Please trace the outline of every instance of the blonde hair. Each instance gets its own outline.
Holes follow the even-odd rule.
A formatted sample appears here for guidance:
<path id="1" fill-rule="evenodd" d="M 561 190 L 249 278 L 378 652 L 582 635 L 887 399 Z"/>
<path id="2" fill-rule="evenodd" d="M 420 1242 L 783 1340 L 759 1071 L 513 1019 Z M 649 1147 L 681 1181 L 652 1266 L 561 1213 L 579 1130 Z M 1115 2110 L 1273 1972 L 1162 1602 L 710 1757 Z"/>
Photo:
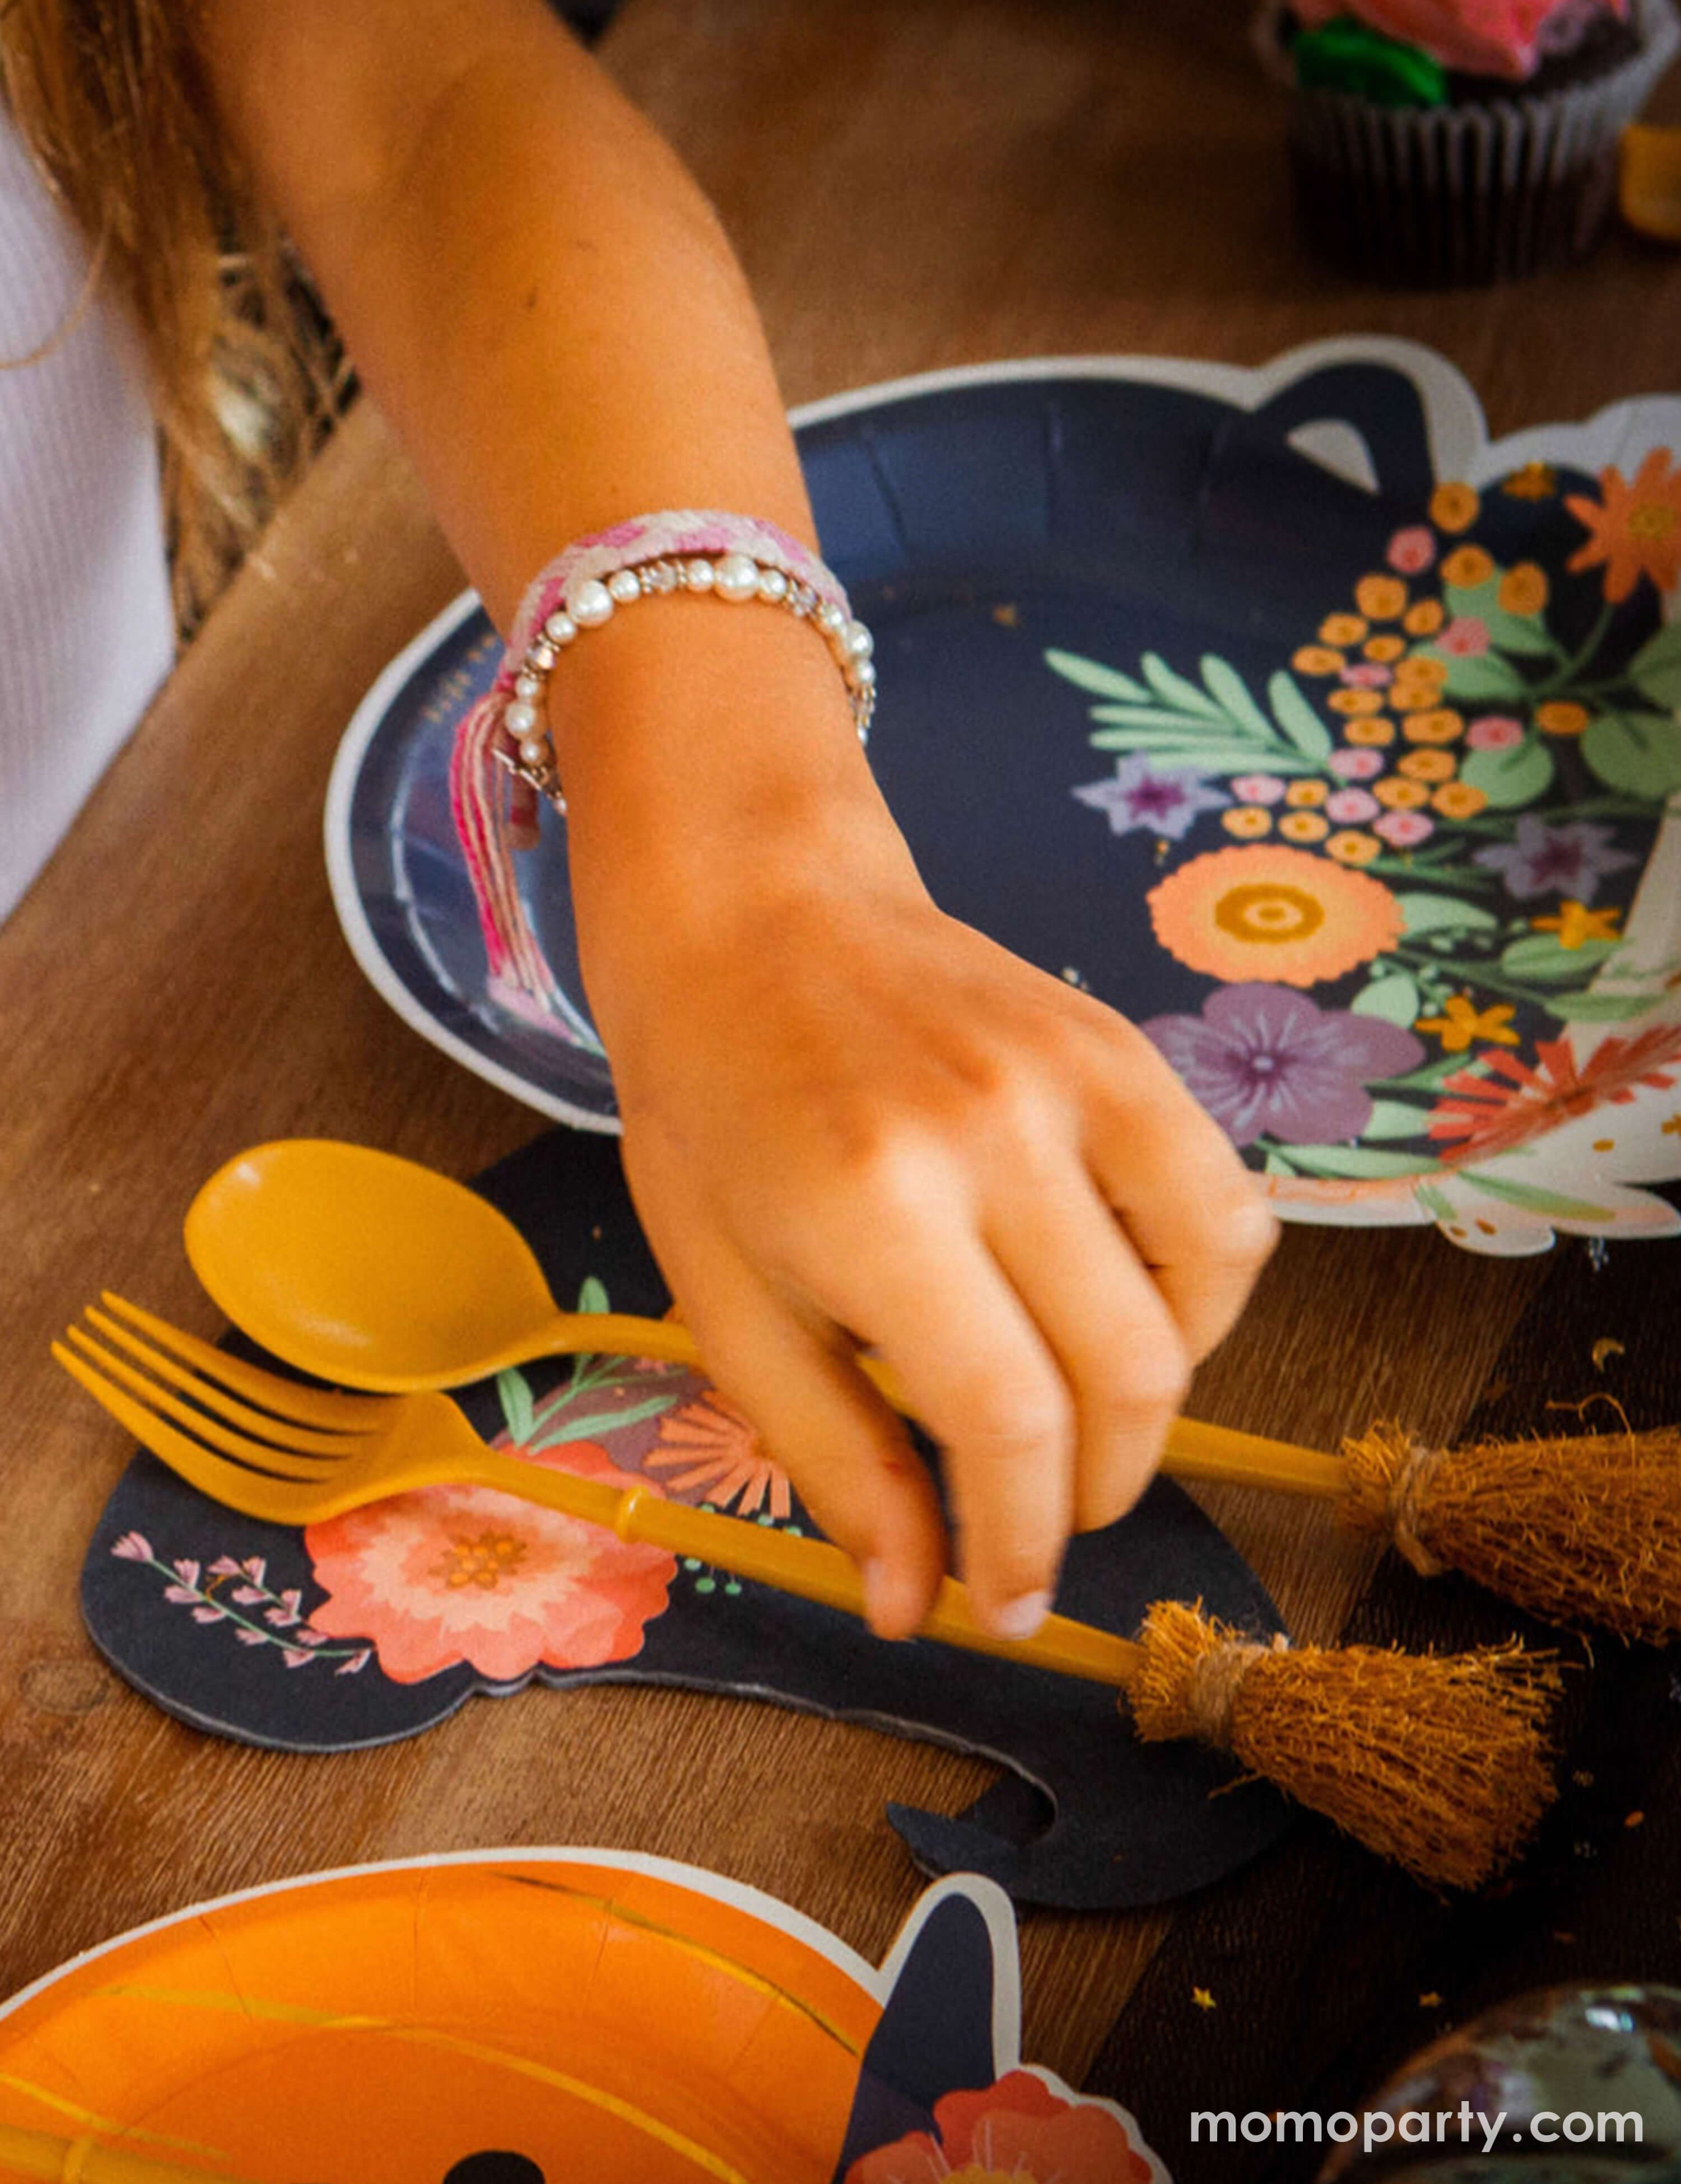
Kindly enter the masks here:
<path id="1" fill-rule="evenodd" d="M 328 337 L 291 277 L 282 235 L 259 204 L 220 125 L 193 35 L 192 0 L 0 0 L 0 93 L 48 183 L 88 238 L 92 254 L 85 298 L 57 337 L 61 339 L 103 283 L 126 306 L 144 345 L 159 435 L 176 607 L 182 633 L 188 632 L 227 580 L 311 448 L 332 398 Z"/>

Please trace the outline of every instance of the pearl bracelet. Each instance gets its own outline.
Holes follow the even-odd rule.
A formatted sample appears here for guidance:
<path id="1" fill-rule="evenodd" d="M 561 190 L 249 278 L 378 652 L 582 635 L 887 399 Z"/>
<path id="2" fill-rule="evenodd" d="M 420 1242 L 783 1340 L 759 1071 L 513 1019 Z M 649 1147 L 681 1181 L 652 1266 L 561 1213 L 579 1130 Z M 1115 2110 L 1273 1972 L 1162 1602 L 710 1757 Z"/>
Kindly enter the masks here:
<path id="1" fill-rule="evenodd" d="M 452 814 L 478 907 L 493 997 L 563 1039 L 578 1036 L 573 1015 L 544 956 L 515 871 L 517 848 L 528 844 L 539 794 L 564 815 L 567 805 L 542 705 L 548 679 L 567 648 L 638 600 L 683 592 L 735 604 L 771 604 L 813 624 L 828 644 L 843 678 L 860 741 L 866 741 L 874 705 L 876 677 L 870 632 L 854 617 L 840 582 L 809 548 L 764 519 L 714 510 L 677 510 L 635 517 L 572 543 L 536 577 L 520 604 L 500 666 L 490 688 L 458 725 L 450 772 Z"/>
<path id="2" fill-rule="evenodd" d="M 542 700 L 548 678 L 564 651 L 586 632 L 604 626 L 620 610 L 644 599 L 684 592 L 737 604 L 759 601 L 810 621 L 825 638 L 842 675 L 860 741 L 866 742 L 874 704 L 876 675 L 872 633 L 836 597 L 822 597 L 813 585 L 773 562 L 734 549 L 716 556 L 699 555 L 623 563 L 604 578 L 588 575 L 570 583 L 562 603 L 549 611 L 520 657 L 500 717 L 502 738 L 494 748 L 498 761 L 564 813 L 566 806 L 550 736 L 542 720 Z"/>

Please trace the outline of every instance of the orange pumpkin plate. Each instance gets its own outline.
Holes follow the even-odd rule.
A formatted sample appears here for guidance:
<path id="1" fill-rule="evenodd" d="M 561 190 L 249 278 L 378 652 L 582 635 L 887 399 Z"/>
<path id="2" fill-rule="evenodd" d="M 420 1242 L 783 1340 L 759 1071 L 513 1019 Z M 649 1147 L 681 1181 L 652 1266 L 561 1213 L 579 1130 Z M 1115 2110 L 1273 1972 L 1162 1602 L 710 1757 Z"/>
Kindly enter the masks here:
<path id="1" fill-rule="evenodd" d="M 600 1851 L 522 1849 L 371 1866 L 255 1890 L 180 1914 L 88 1953 L 0 2008 L 0 2176 L 103 2184 L 829 2184 L 832 2177 L 943 2176 L 960 2137 L 1004 2131 L 1036 2178 L 1038 2147 L 1063 2184 L 1150 2183 L 1162 2176 L 1125 2112 L 1016 2064 L 1019 1995 L 1012 1915 L 1002 1892 L 974 1876 L 952 1877 L 925 1892 L 880 1970 L 790 1908 L 739 1884 L 666 1861 Z M 933 1991 L 947 2029 L 930 2033 L 925 1997 Z M 885 2126 L 867 2128 L 888 2084 Z"/>

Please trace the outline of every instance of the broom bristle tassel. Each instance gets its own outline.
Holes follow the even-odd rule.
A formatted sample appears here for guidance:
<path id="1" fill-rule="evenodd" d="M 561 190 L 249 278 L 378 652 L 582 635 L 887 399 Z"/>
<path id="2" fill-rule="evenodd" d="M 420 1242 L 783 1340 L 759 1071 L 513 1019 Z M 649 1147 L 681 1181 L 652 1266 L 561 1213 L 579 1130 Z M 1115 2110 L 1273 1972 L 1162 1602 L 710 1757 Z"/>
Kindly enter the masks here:
<path id="1" fill-rule="evenodd" d="M 1498 1875 L 1522 1848 L 1555 1793 L 1545 1754 L 1544 1726 L 1559 1677 L 1551 1662 L 1514 1645 L 1457 1655 L 1416 1655 L 1365 1646 L 1329 1649 L 1257 1644 L 1183 1604 L 1167 1602 L 1151 1608 L 1142 1635 L 1145 1659 L 1128 1695 L 1138 1735 L 1150 1742 L 1192 1736 L 1229 1752 L 1248 1769 L 1430 1886 L 1472 1889 Z"/>
<path id="2" fill-rule="evenodd" d="M 1479 1442 L 1421 1459 L 1414 1444 L 1393 1426 L 1381 1425 L 1343 1445 L 1350 1480 L 1343 1517 L 1359 1529 L 1386 1529 L 1416 1567 L 1423 1567 L 1407 1546 L 1410 1539 L 1440 1566 L 1451 1568 L 1544 1620 L 1603 1627 L 1626 1639 L 1662 1643 L 1681 1633 L 1681 1432 L 1675 1429 Z"/>

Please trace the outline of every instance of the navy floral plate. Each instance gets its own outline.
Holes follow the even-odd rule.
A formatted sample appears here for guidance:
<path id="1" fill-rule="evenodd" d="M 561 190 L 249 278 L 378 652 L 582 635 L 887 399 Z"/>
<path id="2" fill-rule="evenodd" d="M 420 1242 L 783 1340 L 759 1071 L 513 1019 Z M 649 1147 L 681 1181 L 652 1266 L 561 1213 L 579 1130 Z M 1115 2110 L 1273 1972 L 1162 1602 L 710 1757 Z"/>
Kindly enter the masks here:
<path id="1" fill-rule="evenodd" d="M 1059 359 L 936 375 L 841 397 L 796 419 L 826 553 L 876 634 L 881 694 L 871 753 L 883 788 L 941 905 L 1138 1020 L 1259 1171 L 1285 1217 L 1349 1225 L 1436 1223 L 1458 1243 L 1500 1255 L 1543 1250 L 1558 1229 L 1602 1235 L 1676 1234 L 1681 1215 L 1645 1185 L 1681 1178 L 1681 401 L 1656 395 L 1491 445 L 1470 387 L 1432 351 L 1388 341 L 1316 344 L 1257 370 L 1138 359 Z M 611 1076 L 581 994 L 567 894 L 563 822 L 554 822 L 521 876 L 533 925 L 567 1000 L 553 1017 L 514 1013 L 490 990 L 472 899 L 450 820 L 446 769 L 454 722 L 494 672 L 496 638 L 473 599 L 461 599 L 388 669 L 348 729 L 328 798 L 327 852 L 340 917 L 364 970 L 422 1034 L 545 1114 L 594 1128 L 616 1127 Z"/>

